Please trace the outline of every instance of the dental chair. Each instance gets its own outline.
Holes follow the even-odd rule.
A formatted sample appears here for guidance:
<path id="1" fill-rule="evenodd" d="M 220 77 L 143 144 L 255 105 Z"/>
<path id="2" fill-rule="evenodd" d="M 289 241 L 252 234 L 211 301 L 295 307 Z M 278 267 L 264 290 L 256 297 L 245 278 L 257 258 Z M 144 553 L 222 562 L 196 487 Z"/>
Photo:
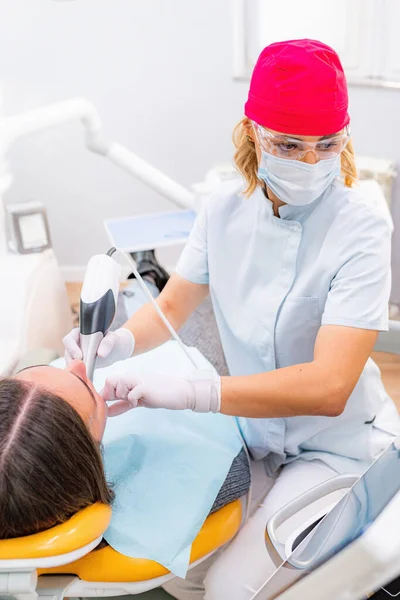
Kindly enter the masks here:
<path id="1" fill-rule="evenodd" d="M 68 521 L 47 531 L 22 538 L 0 541 L 0 598 L 14 598 L 18 600 L 60 600 L 65 597 L 95 597 L 137 594 L 156 588 L 174 577 L 164 567 L 150 560 L 129 558 L 118 553 L 108 546 L 95 550 L 111 518 L 111 508 L 101 504 L 96 504 L 83 510 Z M 400 476 L 399 472 L 399 491 L 361 536 L 315 569 L 296 558 L 296 540 L 299 530 L 284 544 L 275 539 L 277 557 L 284 558 L 273 577 L 253 596 L 252 600 L 297 600 L 301 599 L 314 600 L 366 600 L 369 593 L 386 584 L 400 574 Z M 239 529 L 242 518 L 241 501 L 237 500 L 208 517 L 192 546 L 191 567 L 196 565 L 232 539 Z M 355 485 L 355 479 L 348 476 L 337 476 L 310 490 L 281 509 L 267 524 L 268 536 L 275 538 L 275 528 L 310 502 L 322 499 L 333 491 Z M 311 528 L 309 522 L 302 527 L 301 539 L 307 541 Z M 313 519 L 320 524 L 324 514 L 329 515 L 332 506 L 329 502 L 324 511 Z M 311 555 L 323 545 L 318 537 L 312 549 Z M 400 595 L 400 582 L 395 593 L 387 593 L 388 598 Z"/>
<path id="2" fill-rule="evenodd" d="M 111 515 L 111 508 L 100 503 L 86 508 L 65 523 L 40 533 L 25 537 L 0 541 L 0 598 L 14 598 L 18 600 L 60 600 L 65 597 L 84 597 L 118 596 L 129 594 L 138 594 L 158 587 L 174 577 L 168 570 L 159 564 L 150 560 L 130 558 L 119 553 L 108 546 L 96 550 L 110 521 Z M 225 506 L 208 517 L 192 546 L 190 562 L 192 566 L 198 564 L 232 539 L 239 529 L 242 521 L 242 502 L 238 500 Z"/>

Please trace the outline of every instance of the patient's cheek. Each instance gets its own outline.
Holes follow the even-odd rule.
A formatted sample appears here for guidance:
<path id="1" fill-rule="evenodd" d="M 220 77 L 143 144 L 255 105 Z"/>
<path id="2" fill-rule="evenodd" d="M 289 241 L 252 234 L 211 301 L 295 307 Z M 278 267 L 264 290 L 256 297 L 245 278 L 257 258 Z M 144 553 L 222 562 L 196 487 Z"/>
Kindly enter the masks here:
<path id="1" fill-rule="evenodd" d="M 105 404 L 102 427 L 101 437 L 103 436 L 107 421 L 108 417 L 108 412 L 109 414 L 108 408 L 109 407 Z"/>
<path id="2" fill-rule="evenodd" d="M 94 423 L 92 429 L 92 433 L 97 441 L 101 441 L 103 437 L 105 429 L 108 416 L 108 407 L 106 403 L 101 399 L 99 402 L 98 409 L 96 412 L 96 423 Z"/>

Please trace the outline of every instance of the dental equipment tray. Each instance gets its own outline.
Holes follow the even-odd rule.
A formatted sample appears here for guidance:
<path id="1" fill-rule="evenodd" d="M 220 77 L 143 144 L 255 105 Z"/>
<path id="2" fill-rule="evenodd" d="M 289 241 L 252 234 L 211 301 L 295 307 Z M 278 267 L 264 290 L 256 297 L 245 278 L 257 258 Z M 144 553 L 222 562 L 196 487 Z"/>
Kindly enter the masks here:
<path id="1" fill-rule="evenodd" d="M 156 213 L 112 219 L 105 219 L 104 223 L 106 231 L 112 245 L 126 252 L 134 252 L 158 248 L 186 242 L 188 238 L 196 218 L 196 213 L 191 210 L 179 210 L 179 211 Z"/>

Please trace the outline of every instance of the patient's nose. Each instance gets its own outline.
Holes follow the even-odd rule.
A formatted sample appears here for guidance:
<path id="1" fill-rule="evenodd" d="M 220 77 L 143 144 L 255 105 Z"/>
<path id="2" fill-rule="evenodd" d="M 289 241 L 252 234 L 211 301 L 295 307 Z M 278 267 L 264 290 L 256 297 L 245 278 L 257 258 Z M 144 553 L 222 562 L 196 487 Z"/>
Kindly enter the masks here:
<path id="1" fill-rule="evenodd" d="M 87 380 L 87 376 L 85 363 L 81 360 L 75 359 L 70 362 L 70 363 L 66 368 L 66 370 L 73 373 L 85 381 Z"/>

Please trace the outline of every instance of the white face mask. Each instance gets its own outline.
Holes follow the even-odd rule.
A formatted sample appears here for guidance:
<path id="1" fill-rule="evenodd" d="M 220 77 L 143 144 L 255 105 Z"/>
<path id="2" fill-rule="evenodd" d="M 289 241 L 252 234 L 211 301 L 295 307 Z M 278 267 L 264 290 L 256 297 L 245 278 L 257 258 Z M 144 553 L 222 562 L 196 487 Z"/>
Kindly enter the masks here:
<path id="1" fill-rule="evenodd" d="M 305 163 L 298 160 L 280 158 L 263 151 L 258 171 L 258 175 L 267 185 L 281 201 L 287 204 L 297 206 L 304 206 L 310 204 L 320 197 L 336 177 L 340 176 L 340 154 L 332 158 L 320 161 L 314 164 Z"/>

